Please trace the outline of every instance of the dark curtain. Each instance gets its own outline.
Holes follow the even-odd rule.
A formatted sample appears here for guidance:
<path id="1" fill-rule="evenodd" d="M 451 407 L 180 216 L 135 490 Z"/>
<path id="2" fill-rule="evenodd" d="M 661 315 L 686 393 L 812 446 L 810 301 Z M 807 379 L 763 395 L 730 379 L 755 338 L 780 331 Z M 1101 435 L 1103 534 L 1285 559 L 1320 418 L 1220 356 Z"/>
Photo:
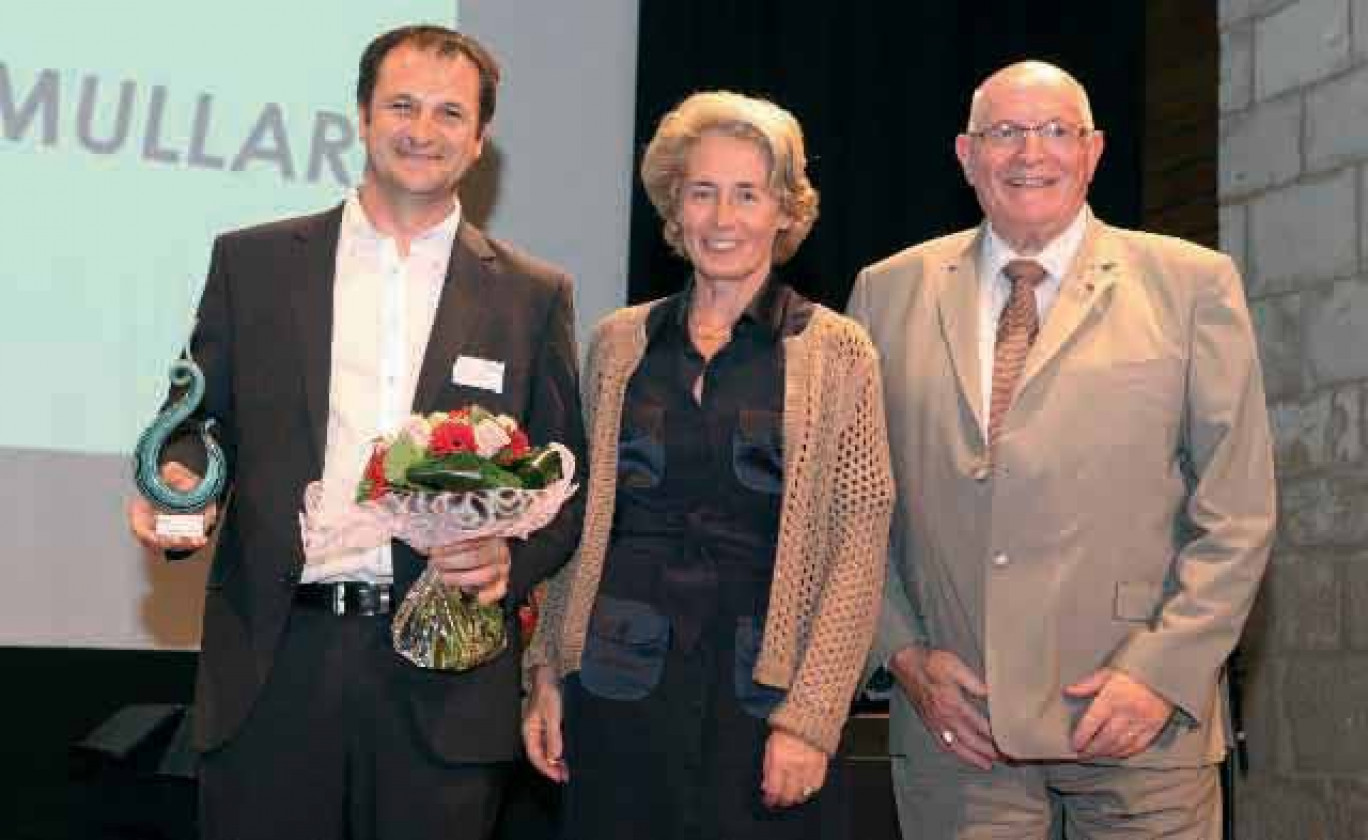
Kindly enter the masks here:
<path id="1" fill-rule="evenodd" d="M 720 88 L 768 97 L 793 112 L 805 129 L 811 178 L 821 194 L 821 214 L 813 232 L 782 275 L 800 291 L 834 308 L 843 309 L 857 270 L 908 245 L 978 223 L 981 214 L 953 155 L 953 139 L 965 124 L 972 88 L 992 71 L 1020 58 L 1037 58 L 1056 63 L 1076 75 L 1089 91 L 1097 125 L 1106 131 L 1107 146 L 1090 198 L 1095 212 L 1110 223 L 1134 227 L 1140 217 L 1144 10 L 1141 0 L 1102 3 L 1091 0 L 888 2 L 813 0 L 645 0 L 640 5 L 635 166 L 660 117 L 691 91 Z M 678 290 L 687 276 L 688 266 L 664 247 L 657 215 L 634 177 L 628 294 L 633 303 Z"/>

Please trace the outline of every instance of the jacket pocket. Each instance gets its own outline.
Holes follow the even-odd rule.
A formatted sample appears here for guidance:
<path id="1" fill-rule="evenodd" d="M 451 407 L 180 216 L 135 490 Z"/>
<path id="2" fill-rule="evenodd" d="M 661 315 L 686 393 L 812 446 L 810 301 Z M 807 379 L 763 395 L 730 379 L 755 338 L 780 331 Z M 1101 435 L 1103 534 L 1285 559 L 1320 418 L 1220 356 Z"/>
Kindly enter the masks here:
<path id="1" fill-rule="evenodd" d="M 743 409 L 739 412 L 738 423 L 733 439 L 732 455 L 734 473 L 741 484 L 750 490 L 771 495 L 781 495 L 783 487 L 783 462 L 781 420 L 782 416 L 779 412 Z"/>
<path id="2" fill-rule="evenodd" d="M 658 685 L 663 671 L 669 640 L 669 620 L 647 603 L 599 595 L 590 621 L 579 675 L 582 686 L 592 695 L 609 700 L 634 701 L 647 697 Z"/>
<path id="3" fill-rule="evenodd" d="M 737 619 L 735 638 L 733 675 L 735 693 L 738 703 L 747 714 L 760 719 L 766 719 L 787 694 L 784 690 L 758 683 L 753 679 L 753 672 L 763 643 L 763 616 L 742 616 Z"/>
<path id="4" fill-rule="evenodd" d="M 1141 581 L 1122 581 L 1117 583 L 1114 606 L 1114 615 L 1116 619 L 1135 622 L 1151 622 L 1157 614 L 1164 591 L 1160 585 Z"/>

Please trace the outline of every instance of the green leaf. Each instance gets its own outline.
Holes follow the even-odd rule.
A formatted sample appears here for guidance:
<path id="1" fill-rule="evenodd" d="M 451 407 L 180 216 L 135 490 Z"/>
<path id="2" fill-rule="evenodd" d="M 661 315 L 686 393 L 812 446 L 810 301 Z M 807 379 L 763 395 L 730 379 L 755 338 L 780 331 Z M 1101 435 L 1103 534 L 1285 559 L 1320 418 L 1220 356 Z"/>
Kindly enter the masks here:
<path id="1" fill-rule="evenodd" d="M 519 488 L 523 487 L 523 482 L 519 476 L 492 463 L 487 462 L 481 465 L 480 472 L 487 488 L 502 488 L 506 487 Z"/>
<path id="2" fill-rule="evenodd" d="M 399 435 L 397 439 L 386 452 L 383 465 L 386 481 L 392 485 L 406 486 L 407 482 L 405 477 L 409 468 L 423 460 L 423 451 L 405 435 Z"/>

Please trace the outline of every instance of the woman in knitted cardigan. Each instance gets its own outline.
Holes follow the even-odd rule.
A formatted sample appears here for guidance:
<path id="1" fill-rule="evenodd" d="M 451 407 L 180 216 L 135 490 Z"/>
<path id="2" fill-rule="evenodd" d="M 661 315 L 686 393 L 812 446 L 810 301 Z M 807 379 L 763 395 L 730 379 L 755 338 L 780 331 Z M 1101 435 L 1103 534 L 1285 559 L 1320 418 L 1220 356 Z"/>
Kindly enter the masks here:
<path id="1" fill-rule="evenodd" d="M 595 329 L 583 382 L 590 446 L 585 527 L 575 559 L 550 583 L 529 657 L 532 691 L 524 721 L 526 752 L 541 772 L 566 785 L 565 838 L 840 837 L 848 820 L 837 777 L 830 767 L 878 615 L 893 494 L 877 358 L 860 326 L 805 299 L 771 276 L 773 267 L 793 254 L 815 221 L 818 196 L 807 179 L 801 130 L 791 114 L 767 101 L 716 91 L 692 96 L 664 118 L 643 157 L 642 178 L 672 247 L 692 264 L 692 281 L 681 294 L 611 314 Z"/>

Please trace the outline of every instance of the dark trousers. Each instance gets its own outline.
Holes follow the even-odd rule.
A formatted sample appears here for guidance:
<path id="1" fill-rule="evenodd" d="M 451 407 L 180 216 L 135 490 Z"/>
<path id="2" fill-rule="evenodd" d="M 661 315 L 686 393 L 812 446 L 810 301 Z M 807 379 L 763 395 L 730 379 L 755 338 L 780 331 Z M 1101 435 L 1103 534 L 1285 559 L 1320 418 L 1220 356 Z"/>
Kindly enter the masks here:
<path id="1" fill-rule="evenodd" d="M 809 803 L 772 811 L 763 804 L 760 791 L 765 745 L 771 730 L 764 718 L 748 712 L 737 700 L 733 622 L 719 621 L 690 653 L 670 649 L 657 687 L 641 700 L 619 701 L 596 696 L 586 689 L 578 672 L 564 681 L 566 754 L 571 780 L 563 793 L 563 840 L 838 840 L 849 836 L 848 792 L 839 757 L 829 763 L 825 786 Z"/>
<path id="2" fill-rule="evenodd" d="M 200 776 L 201 832 L 205 840 L 427 840 L 431 838 L 487 838 L 491 835 L 508 764 L 462 764 L 443 761 L 424 745 L 385 666 L 389 651 L 389 617 L 342 617 L 295 608 L 263 691 L 240 731 L 223 746 L 203 755 Z"/>

